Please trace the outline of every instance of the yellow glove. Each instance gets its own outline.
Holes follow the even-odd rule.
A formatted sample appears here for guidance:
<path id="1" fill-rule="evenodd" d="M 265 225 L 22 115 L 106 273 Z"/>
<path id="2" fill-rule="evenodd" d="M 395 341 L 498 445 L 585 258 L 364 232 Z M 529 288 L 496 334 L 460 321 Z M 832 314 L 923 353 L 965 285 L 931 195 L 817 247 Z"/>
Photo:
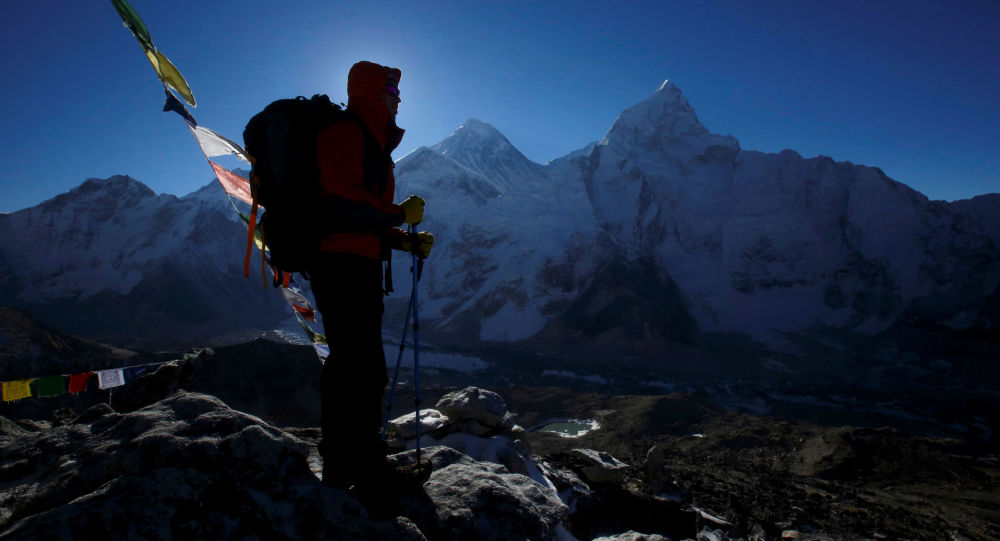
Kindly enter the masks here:
<path id="1" fill-rule="evenodd" d="M 425 204 L 425 199 L 415 195 L 411 195 L 399 205 L 404 209 L 404 223 L 409 224 L 419 224 L 423 219 L 423 212 Z"/>
<path id="2" fill-rule="evenodd" d="M 420 258 L 428 258 L 435 239 L 431 233 L 423 231 L 416 234 L 418 246 L 416 252 Z M 407 234 L 396 237 L 392 247 L 394 249 L 406 252 L 413 252 L 412 243 L 412 235 Z"/>

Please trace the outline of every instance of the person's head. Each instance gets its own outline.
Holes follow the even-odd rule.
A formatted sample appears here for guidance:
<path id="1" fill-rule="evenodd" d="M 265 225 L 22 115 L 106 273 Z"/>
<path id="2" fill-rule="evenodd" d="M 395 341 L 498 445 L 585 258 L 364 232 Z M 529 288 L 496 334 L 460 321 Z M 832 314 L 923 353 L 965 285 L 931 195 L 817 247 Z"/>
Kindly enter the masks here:
<path id="1" fill-rule="evenodd" d="M 348 92 L 349 106 L 361 109 L 367 109 L 382 106 L 388 114 L 388 119 L 394 121 L 401 101 L 399 94 L 399 83 L 401 76 L 401 70 L 365 61 L 361 61 L 352 66 L 348 78 Z"/>

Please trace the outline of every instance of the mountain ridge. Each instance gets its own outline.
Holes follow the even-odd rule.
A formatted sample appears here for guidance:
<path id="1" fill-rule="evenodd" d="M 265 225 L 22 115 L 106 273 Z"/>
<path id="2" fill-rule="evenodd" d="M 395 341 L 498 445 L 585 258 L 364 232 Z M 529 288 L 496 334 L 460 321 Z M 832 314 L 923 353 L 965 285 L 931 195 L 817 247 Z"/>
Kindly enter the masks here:
<path id="1" fill-rule="evenodd" d="M 779 346 L 785 334 L 836 328 L 870 335 L 890 328 L 900 318 L 923 318 L 960 328 L 977 323 L 978 307 L 1000 284 L 999 226 L 989 213 L 1000 201 L 989 196 L 968 204 L 938 203 L 888 177 L 879 169 L 826 158 L 804 158 L 792 149 L 773 154 L 741 149 L 735 137 L 711 134 L 702 124 L 678 87 L 667 80 L 652 96 L 623 111 L 601 140 L 542 166 L 527 159 L 494 126 L 472 118 L 438 145 L 417 149 L 396 163 L 397 193 L 419 193 L 429 200 L 426 221 L 421 226 L 437 235 L 435 250 L 424 271 L 421 313 L 427 320 L 427 337 L 445 347 L 543 341 L 558 349 L 558 345 L 607 336 L 635 336 L 635 325 L 646 329 L 639 334 L 664 348 L 672 339 L 695 340 L 703 333 L 745 334 Z M 243 245 L 242 224 L 214 182 L 181 198 L 157 194 L 122 176 L 103 183 L 90 181 L 46 204 L 0 217 L 0 230 L 9 239 L 0 244 L 0 265 L 7 265 L 0 302 L 79 302 L 103 293 L 127 297 L 145 278 L 157 276 L 147 291 L 170 290 L 152 285 L 156 282 L 198 292 L 190 302 L 203 305 L 201 318 L 226 318 L 228 296 L 217 307 L 197 300 L 221 291 L 241 298 L 232 305 L 278 310 L 260 291 L 249 295 L 238 277 Z M 114 264 L 72 255 L 76 246 L 102 246 Z M 105 208 L 88 208 L 85 193 L 106 191 Z M 34 247 L 70 242 L 49 261 Z M 615 283 L 618 294 L 594 294 L 594 284 Z M 404 299 L 387 299 L 388 316 L 398 315 Z M 639 314 L 674 314 L 647 326 Z M 134 232 L 111 242 L 94 244 L 124 228 Z M 396 266 L 396 283 L 407 283 L 406 265 Z M 593 325 L 606 316 L 612 325 Z"/>

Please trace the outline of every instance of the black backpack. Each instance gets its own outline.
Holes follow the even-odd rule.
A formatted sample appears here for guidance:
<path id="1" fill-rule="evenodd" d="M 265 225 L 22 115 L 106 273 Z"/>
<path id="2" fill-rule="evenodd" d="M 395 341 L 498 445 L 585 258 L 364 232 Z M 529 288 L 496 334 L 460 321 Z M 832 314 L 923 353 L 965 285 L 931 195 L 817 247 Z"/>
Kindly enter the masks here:
<path id="1" fill-rule="evenodd" d="M 277 100 L 250 119 L 243 133 L 245 149 L 251 158 L 250 182 L 254 205 L 251 215 L 251 236 L 255 230 L 255 211 L 258 204 L 266 209 L 260 220 L 261 239 L 270 251 L 270 262 L 276 273 L 275 286 L 279 281 L 277 272 L 307 274 L 322 239 L 328 233 L 338 229 L 336 216 L 332 216 L 322 203 L 319 168 L 316 154 L 317 136 L 324 128 L 341 121 L 353 121 L 361 128 L 365 138 L 364 182 L 374 190 L 385 189 L 385 171 L 374 171 L 369 162 L 383 152 L 360 120 L 324 95 L 315 95 L 309 99 L 302 97 Z M 249 275 L 249 244 L 244 273 Z"/>

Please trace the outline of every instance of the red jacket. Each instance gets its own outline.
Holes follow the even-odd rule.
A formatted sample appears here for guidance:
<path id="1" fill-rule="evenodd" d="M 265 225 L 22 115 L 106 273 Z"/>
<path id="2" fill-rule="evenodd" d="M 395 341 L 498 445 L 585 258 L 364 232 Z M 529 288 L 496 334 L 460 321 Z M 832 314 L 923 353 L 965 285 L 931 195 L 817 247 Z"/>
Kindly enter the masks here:
<path id="1" fill-rule="evenodd" d="M 404 212 L 400 206 L 393 204 L 395 185 L 392 165 L 388 165 L 385 189 L 379 194 L 365 183 L 363 163 L 365 156 L 365 135 L 355 122 L 343 121 L 322 130 L 317 139 L 317 153 L 324 201 L 332 211 L 347 217 L 356 232 L 338 232 L 327 235 L 321 243 L 321 250 L 353 254 L 378 259 L 384 254 L 381 237 L 398 235 L 404 233 L 395 227 L 403 223 Z M 348 82 L 348 110 L 363 123 L 389 161 L 391 152 L 400 144 L 404 131 L 396 126 L 381 98 L 391 68 L 368 62 L 358 62 L 350 71 Z"/>

